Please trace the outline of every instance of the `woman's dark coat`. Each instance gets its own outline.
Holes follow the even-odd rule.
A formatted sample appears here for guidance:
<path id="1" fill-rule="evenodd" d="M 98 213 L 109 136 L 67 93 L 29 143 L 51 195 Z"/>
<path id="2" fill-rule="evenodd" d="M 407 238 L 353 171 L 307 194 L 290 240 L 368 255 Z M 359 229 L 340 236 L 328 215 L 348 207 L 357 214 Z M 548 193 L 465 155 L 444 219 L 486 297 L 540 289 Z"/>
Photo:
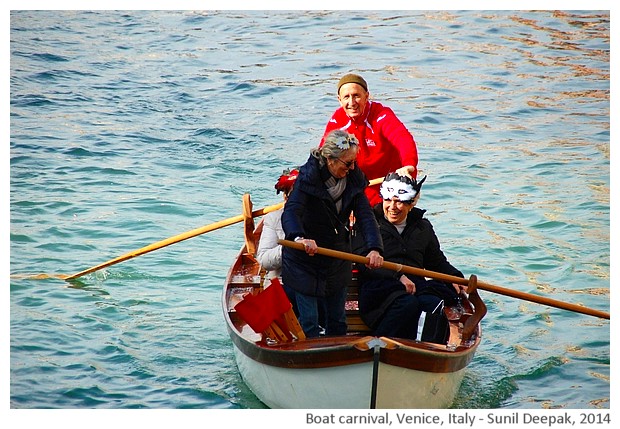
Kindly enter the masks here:
<path id="1" fill-rule="evenodd" d="M 364 191 L 369 181 L 357 166 L 348 173 L 346 187 L 342 195 L 342 210 L 338 212 L 324 182 L 329 178 L 330 174 L 326 166 L 320 167 L 318 159 L 311 155 L 306 163 L 301 167 L 292 192 L 289 196 L 282 215 L 282 223 L 286 240 L 293 240 L 297 237 L 314 239 L 319 247 L 347 252 L 351 252 L 350 229 L 350 215 L 353 210 L 358 231 L 363 235 L 366 249 L 383 252 L 383 247 L 376 220 Z M 328 272 L 330 268 L 342 262 L 334 258 L 322 255 L 309 256 L 304 252 L 284 246 L 283 251 L 283 275 L 289 278 L 305 279 L 323 271 Z M 323 282 L 313 283 L 288 281 L 287 286 L 303 294 L 314 296 L 325 296 L 333 291 L 325 291 Z"/>

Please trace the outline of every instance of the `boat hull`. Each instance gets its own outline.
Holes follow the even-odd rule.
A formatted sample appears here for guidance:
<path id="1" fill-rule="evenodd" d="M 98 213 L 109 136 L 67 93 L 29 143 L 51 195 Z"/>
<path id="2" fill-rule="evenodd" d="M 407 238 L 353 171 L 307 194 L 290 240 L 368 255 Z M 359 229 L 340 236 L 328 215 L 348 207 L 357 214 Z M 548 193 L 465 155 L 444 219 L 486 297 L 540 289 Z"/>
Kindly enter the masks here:
<path id="1" fill-rule="evenodd" d="M 240 251 L 229 271 L 222 297 L 222 305 L 229 335 L 233 344 L 236 363 L 244 382 L 265 405 L 271 408 L 304 409 L 429 409 L 450 407 L 456 397 L 467 367 L 481 341 L 480 321 L 487 309 L 476 293 L 464 299 L 464 311 L 459 318 L 450 320 L 450 337 L 446 345 L 408 339 L 377 337 L 360 321 L 357 299 L 359 291 L 353 277 L 347 301 L 348 334 L 341 336 L 328 336 L 310 339 L 298 338 L 291 341 L 274 341 L 267 332 L 255 333 L 236 311 L 235 306 L 249 294 L 256 295 L 265 289 L 265 274 L 250 249 L 255 248 L 249 241 L 258 241 L 261 229 L 260 223 L 253 234 L 252 225 L 246 225 L 246 244 Z"/>
<path id="2" fill-rule="evenodd" d="M 408 369 L 383 363 L 379 365 L 376 408 L 389 409 L 409 409 L 414 408 L 423 409 L 446 408 L 450 407 L 456 397 L 465 373 L 465 368 L 452 373 L 435 373 Z"/>
<path id="3" fill-rule="evenodd" d="M 371 408 L 390 409 L 407 409 L 418 408 L 422 409 L 447 408 L 453 403 L 465 373 L 465 368 L 449 373 L 432 373 L 379 363 L 375 399 L 373 404 L 373 362 L 368 362 L 321 368 L 287 368 L 261 363 L 247 356 L 235 347 L 235 357 L 238 368 L 245 383 L 267 407 L 277 409 L 367 409 Z"/>
<path id="4" fill-rule="evenodd" d="M 340 408 L 349 409 L 370 407 L 370 402 L 372 363 L 368 362 L 349 365 L 321 368 L 289 368 L 274 366 L 255 361 L 235 348 L 235 358 L 241 375 L 245 383 L 260 400 L 270 408 L 279 409 L 325 409 Z M 342 391 L 346 386 L 346 392 Z"/>

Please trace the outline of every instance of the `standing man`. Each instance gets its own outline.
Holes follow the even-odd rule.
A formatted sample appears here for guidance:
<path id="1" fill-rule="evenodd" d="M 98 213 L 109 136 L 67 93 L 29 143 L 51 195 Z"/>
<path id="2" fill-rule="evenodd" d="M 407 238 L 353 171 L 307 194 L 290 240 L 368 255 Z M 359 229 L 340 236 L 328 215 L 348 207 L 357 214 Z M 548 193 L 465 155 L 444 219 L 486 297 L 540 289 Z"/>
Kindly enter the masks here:
<path id="1" fill-rule="evenodd" d="M 418 160 L 417 147 L 413 136 L 390 108 L 369 99 L 370 95 L 366 81 L 360 76 L 356 74 L 346 74 L 339 81 L 337 87 L 337 96 L 341 107 L 336 110 L 327 124 L 323 137 L 319 146 L 323 145 L 325 138 L 329 132 L 338 129 L 355 135 L 359 142 L 360 148 L 356 162 L 369 180 L 385 176 L 387 173 L 396 171 L 413 179 L 417 177 L 417 168 Z M 366 194 L 372 206 L 382 201 L 379 191 L 379 184 L 366 189 Z"/>

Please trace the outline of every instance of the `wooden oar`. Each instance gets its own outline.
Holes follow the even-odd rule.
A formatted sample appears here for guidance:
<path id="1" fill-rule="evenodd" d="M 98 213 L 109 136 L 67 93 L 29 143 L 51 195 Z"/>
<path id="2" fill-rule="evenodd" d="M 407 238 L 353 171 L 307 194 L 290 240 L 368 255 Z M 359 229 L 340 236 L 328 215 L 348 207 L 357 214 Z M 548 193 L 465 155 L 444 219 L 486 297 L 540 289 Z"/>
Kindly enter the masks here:
<path id="1" fill-rule="evenodd" d="M 19 274 L 11 275 L 11 278 L 20 278 L 41 279 L 56 278 L 66 280 L 72 280 L 101 269 L 150 252 L 211 231 L 215 230 L 237 223 L 241 222 L 246 218 L 242 214 L 182 233 L 130 252 L 72 275 L 60 274 L 45 274 L 23 275 Z M 258 217 L 279 209 L 283 207 L 283 202 L 252 211 L 252 217 Z M 379 178 L 368 181 L 370 186 L 382 183 L 383 178 Z"/>
<path id="2" fill-rule="evenodd" d="M 194 229 L 171 237 L 130 252 L 72 275 L 57 274 L 57 275 L 40 274 L 36 275 L 13 275 L 10 277 L 17 277 L 21 278 L 26 277 L 33 279 L 38 279 L 57 278 L 65 280 L 72 280 L 101 269 L 156 250 L 194 237 L 215 230 L 237 223 L 242 222 L 245 218 L 243 214 L 236 216 Z M 279 209 L 283 207 L 283 202 L 252 211 L 252 217 L 258 217 Z"/>
<path id="3" fill-rule="evenodd" d="M 218 229 L 243 221 L 244 217 L 242 214 L 182 233 L 127 253 L 111 260 L 66 277 L 65 280 L 71 280 L 112 265 L 150 252 L 194 237 Z M 283 202 L 270 206 L 268 206 L 252 212 L 252 217 L 257 217 L 279 209 L 283 207 Z"/>
<path id="4" fill-rule="evenodd" d="M 167 246 L 218 229 L 237 223 L 241 222 L 245 219 L 243 214 L 217 222 L 182 233 L 125 254 L 103 263 L 69 276 L 59 275 L 56 277 L 67 280 L 72 280 L 101 269 Z M 253 218 L 265 215 L 270 212 L 275 211 L 283 207 L 284 203 L 282 202 L 277 204 L 265 207 L 251 212 Z M 375 185 L 383 182 L 383 178 L 378 178 L 370 181 L 369 185 Z"/>
<path id="5" fill-rule="evenodd" d="M 480 281 L 477 284 L 478 289 L 482 289 L 487 291 L 533 302 L 597 317 L 606 319 L 610 319 L 610 314 L 605 312 L 574 304 L 569 303 L 494 285 Z M 398 272 L 403 272 L 425 277 L 430 277 L 442 281 L 464 285 L 468 285 L 468 280 L 458 277 L 405 265 L 384 261 L 383 267 Z M 346 260 L 363 264 L 368 264 L 369 258 L 350 253 L 318 247 L 317 253 L 323 255 Z M 286 240 L 278 240 L 279 244 L 299 250 L 304 251 L 304 244 Z"/>

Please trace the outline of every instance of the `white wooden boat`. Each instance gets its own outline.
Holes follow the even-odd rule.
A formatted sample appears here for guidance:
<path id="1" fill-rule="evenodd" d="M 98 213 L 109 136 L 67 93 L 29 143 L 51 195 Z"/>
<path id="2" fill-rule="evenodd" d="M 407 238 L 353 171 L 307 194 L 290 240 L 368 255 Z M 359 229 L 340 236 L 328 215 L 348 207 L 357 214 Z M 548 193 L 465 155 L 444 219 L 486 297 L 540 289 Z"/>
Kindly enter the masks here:
<path id="1" fill-rule="evenodd" d="M 264 272 L 254 255 L 261 230 L 262 222 L 255 230 L 249 197 L 244 197 L 245 232 L 246 241 L 228 272 L 222 296 L 222 303 L 228 331 L 232 341 L 237 365 L 244 381 L 259 399 L 270 408 L 315 409 L 404 408 L 449 408 L 454 401 L 468 365 L 472 360 L 481 339 L 480 321 L 486 313 L 486 308 L 476 290 L 476 280 L 473 276 L 469 282 L 469 292 L 463 303 L 465 310 L 458 318 L 450 321 L 450 337 L 446 345 L 400 338 L 375 337 L 361 320 L 357 305 L 357 282 L 353 273 L 347 303 L 348 334 L 343 336 L 330 336 L 306 339 L 290 309 L 288 317 L 289 338 L 278 338 L 278 326 L 273 325 L 262 332 L 255 332 L 234 308 L 249 294 L 256 295 L 262 292 L 266 282 Z"/>

